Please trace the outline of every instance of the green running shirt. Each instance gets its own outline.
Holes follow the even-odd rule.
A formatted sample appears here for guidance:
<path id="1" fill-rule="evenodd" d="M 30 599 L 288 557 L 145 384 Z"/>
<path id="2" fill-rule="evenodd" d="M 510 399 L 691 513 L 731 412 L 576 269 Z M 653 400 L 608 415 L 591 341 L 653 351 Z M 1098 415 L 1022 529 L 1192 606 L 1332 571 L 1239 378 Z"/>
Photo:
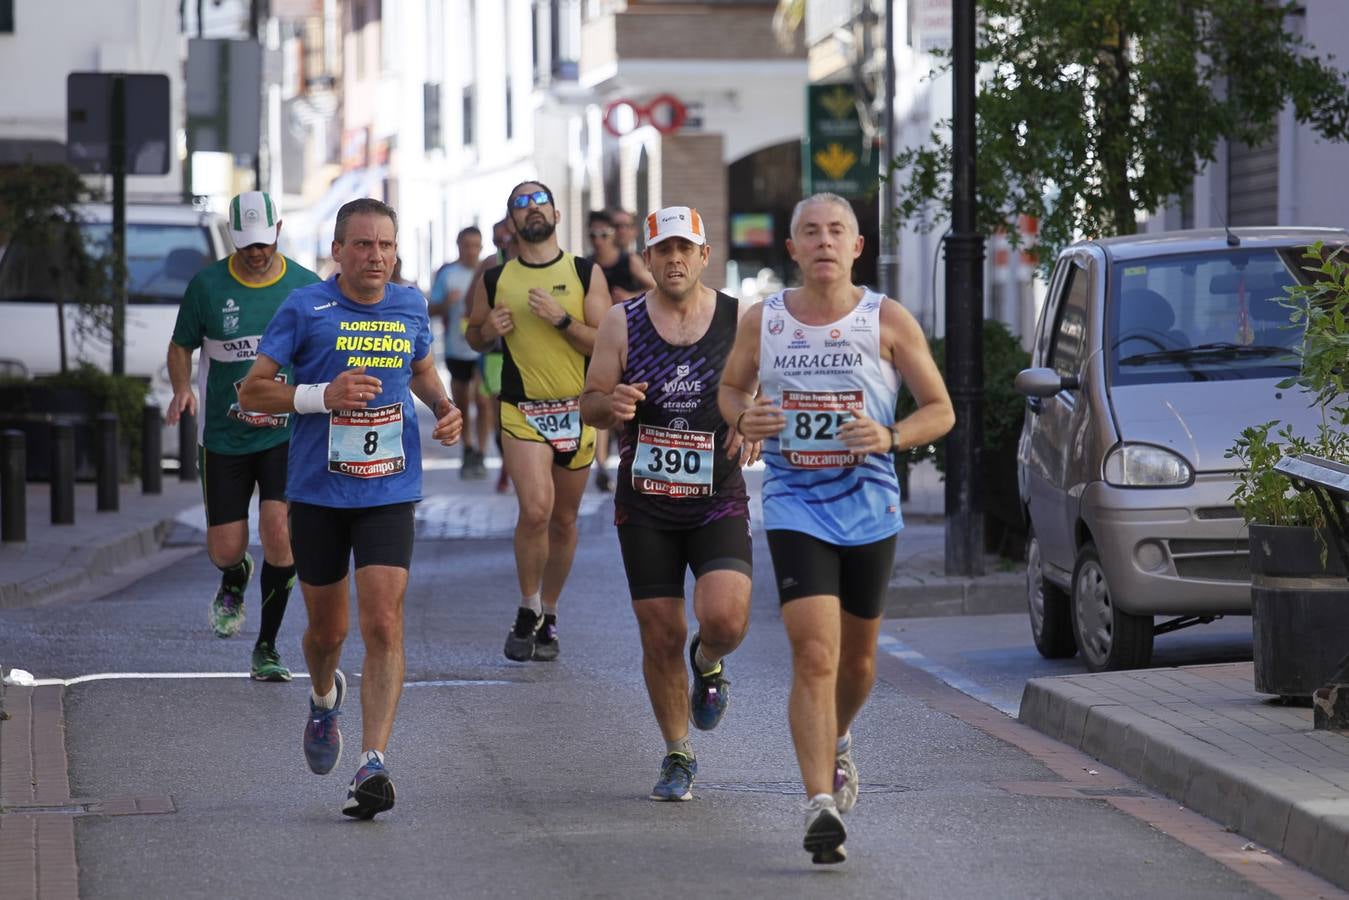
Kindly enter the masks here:
<path id="1" fill-rule="evenodd" d="M 199 394 L 198 441 L 209 451 L 225 454 L 247 454 L 267 450 L 290 439 L 289 416 L 252 413 L 238 407 L 238 387 L 252 366 L 264 330 L 281 304 L 293 289 L 321 281 L 315 273 L 281 256 L 281 274 L 270 283 L 257 286 L 244 283 L 232 269 L 233 254 L 206 267 L 190 281 L 179 309 L 172 342 L 190 350 L 201 348 L 196 386 Z M 290 379 L 288 368 L 278 377 Z"/>

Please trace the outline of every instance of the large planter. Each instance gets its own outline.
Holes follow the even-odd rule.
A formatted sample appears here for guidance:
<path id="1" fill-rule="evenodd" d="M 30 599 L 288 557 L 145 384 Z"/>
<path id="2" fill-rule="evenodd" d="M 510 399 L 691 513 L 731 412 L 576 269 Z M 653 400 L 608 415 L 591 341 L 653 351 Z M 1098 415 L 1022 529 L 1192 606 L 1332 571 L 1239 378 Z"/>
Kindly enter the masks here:
<path id="1" fill-rule="evenodd" d="M 1308 697 L 1327 682 L 1349 650 L 1349 580 L 1335 544 L 1320 540 L 1311 527 L 1251 525 L 1249 531 L 1255 688 L 1260 692 L 1288 697 Z"/>

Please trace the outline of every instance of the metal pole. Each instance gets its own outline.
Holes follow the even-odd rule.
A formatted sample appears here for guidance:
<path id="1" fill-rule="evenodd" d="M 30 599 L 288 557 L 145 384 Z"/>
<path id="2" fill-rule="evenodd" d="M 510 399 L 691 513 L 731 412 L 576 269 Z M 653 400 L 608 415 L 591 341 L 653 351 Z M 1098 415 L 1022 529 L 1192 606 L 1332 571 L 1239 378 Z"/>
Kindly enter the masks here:
<path id="1" fill-rule="evenodd" d="M 896 82 L 894 59 L 895 46 L 894 31 L 894 0 L 885 0 L 885 24 L 884 107 L 883 111 L 884 133 L 880 196 L 881 243 L 878 264 L 881 290 L 886 296 L 897 298 L 899 293 L 898 276 L 899 262 L 897 250 L 898 241 L 894 212 L 894 195 L 891 178 L 890 164 L 896 153 L 895 140 L 894 105 Z"/>
<path id="2" fill-rule="evenodd" d="M 198 476 L 198 460 L 195 415 L 185 410 L 180 416 L 178 433 L 179 481 L 195 481 Z"/>
<path id="3" fill-rule="evenodd" d="M 112 77 L 112 110 L 110 128 L 110 163 L 112 182 L 112 248 L 113 252 L 112 319 L 112 375 L 125 375 L 125 326 L 127 277 L 125 248 L 126 114 L 125 77 L 116 73 Z"/>
<path id="4" fill-rule="evenodd" d="M 50 427 L 51 458 L 50 465 L 51 524 L 75 524 L 74 498 L 75 446 L 75 428 L 71 422 L 53 422 Z"/>
<path id="5" fill-rule="evenodd" d="M 115 413 L 106 412 L 96 415 L 95 430 L 96 475 L 97 487 L 97 512 L 117 511 L 119 507 L 119 499 L 118 420 Z"/>
<path id="6" fill-rule="evenodd" d="M 0 431 L 0 539 L 4 542 L 26 542 L 26 445 L 24 432 L 16 429 Z"/>
<path id="7" fill-rule="evenodd" d="M 976 217 L 975 16 L 975 0 L 953 0 L 953 193 L 952 232 L 946 242 L 946 373 L 957 422 L 947 438 L 945 568 L 947 575 L 978 575 L 984 573 L 983 549 L 984 527 L 981 482 L 983 379 L 982 339 L 984 238 L 977 231 Z"/>
<path id="8" fill-rule="evenodd" d="M 142 492 L 146 494 L 162 494 L 162 419 L 160 409 L 157 405 L 151 404 L 143 408 L 141 443 L 141 470 Z"/>

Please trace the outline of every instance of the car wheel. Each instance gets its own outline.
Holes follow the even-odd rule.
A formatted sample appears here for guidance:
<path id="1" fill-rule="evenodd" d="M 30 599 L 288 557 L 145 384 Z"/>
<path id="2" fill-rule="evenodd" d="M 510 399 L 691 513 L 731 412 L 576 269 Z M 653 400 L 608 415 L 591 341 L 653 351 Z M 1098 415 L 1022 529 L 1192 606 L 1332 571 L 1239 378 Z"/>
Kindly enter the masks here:
<path id="1" fill-rule="evenodd" d="M 1073 627 L 1076 643 L 1088 670 L 1094 672 L 1145 667 L 1151 659 L 1154 633 L 1152 617 L 1134 615 L 1121 611 L 1113 601 L 1105 572 L 1095 545 L 1089 541 L 1079 551 L 1074 570 L 1071 604 Z"/>
<path id="2" fill-rule="evenodd" d="M 1073 634 L 1070 594 L 1044 579 L 1041 563 L 1040 546 L 1032 525 L 1028 532 L 1026 546 L 1026 582 L 1029 618 L 1035 646 L 1042 657 L 1049 659 L 1070 658 L 1076 654 L 1077 648 Z"/>

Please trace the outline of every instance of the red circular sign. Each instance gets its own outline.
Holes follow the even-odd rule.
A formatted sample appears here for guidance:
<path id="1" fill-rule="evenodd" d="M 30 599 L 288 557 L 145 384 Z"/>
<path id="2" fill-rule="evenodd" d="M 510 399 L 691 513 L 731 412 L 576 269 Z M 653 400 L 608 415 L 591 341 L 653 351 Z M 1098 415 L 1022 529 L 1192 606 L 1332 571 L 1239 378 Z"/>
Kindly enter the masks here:
<path id="1" fill-rule="evenodd" d="M 662 134 L 667 135 L 678 131 L 687 119 L 687 107 L 674 95 L 662 94 L 653 98 L 645 105 L 625 98 L 613 101 L 606 106 L 603 117 L 603 125 L 610 134 L 620 137 L 643 125 L 650 125 Z"/>

